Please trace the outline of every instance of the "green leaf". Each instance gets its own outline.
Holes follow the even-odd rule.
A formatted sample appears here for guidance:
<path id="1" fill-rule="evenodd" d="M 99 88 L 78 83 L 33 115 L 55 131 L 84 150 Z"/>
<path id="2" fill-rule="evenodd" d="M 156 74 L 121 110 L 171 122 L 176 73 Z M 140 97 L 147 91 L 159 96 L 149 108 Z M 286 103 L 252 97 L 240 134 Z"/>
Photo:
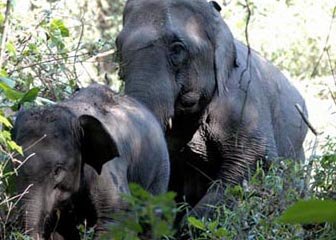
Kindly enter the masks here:
<path id="1" fill-rule="evenodd" d="M 299 201 L 292 206 L 287 209 L 278 220 L 283 223 L 296 224 L 322 223 L 325 222 L 336 222 L 336 201 L 328 200 L 319 200 L 313 199 L 306 201 Z"/>
<path id="2" fill-rule="evenodd" d="M 3 172 L 2 171 L 3 177 L 3 179 L 2 179 L 5 186 L 6 191 L 7 193 L 12 195 L 13 194 L 16 192 L 16 187 L 15 180 L 16 180 L 14 172 L 13 166 L 10 161 L 6 161 L 4 165 Z"/>
<path id="3" fill-rule="evenodd" d="M 51 47 L 57 47 L 59 51 L 64 49 L 65 47 L 65 45 L 63 41 L 60 37 L 53 35 L 51 37 L 51 43 L 52 41 Z"/>
<path id="4" fill-rule="evenodd" d="M 221 239 L 225 237 L 229 237 L 230 235 L 228 231 L 224 228 L 220 228 L 216 231 L 215 235 L 220 238 L 221 238 Z"/>
<path id="5" fill-rule="evenodd" d="M 0 71 L 0 77 L 8 77 L 8 75 L 7 71 L 3 68 L 1 68 Z"/>
<path id="6" fill-rule="evenodd" d="M 159 239 L 164 235 L 168 235 L 170 232 L 169 226 L 166 222 L 162 221 L 158 221 L 158 223 L 157 221 L 153 228 L 153 234 L 155 238 L 155 239 Z"/>
<path id="7" fill-rule="evenodd" d="M 2 131 L 0 136 L 3 137 L 4 140 L 6 141 L 11 139 L 11 135 L 9 131 Z"/>
<path id="8" fill-rule="evenodd" d="M 190 217 L 188 217 L 188 223 L 192 226 L 196 228 L 201 230 L 205 230 L 206 228 L 203 222 L 199 220 L 192 216 Z"/>
<path id="9" fill-rule="evenodd" d="M 6 126 L 7 127 L 11 128 L 12 126 L 12 125 L 9 121 L 8 119 L 1 115 L 0 116 L 0 123 Z"/>
<path id="10" fill-rule="evenodd" d="M 142 200 L 146 200 L 150 199 L 151 195 L 141 187 L 139 185 L 132 183 L 129 186 L 129 187 L 131 194 L 132 195 L 137 198 Z"/>
<path id="11" fill-rule="evenodd" d="M 0 82 L 0 90 L 2 90 L 3 91 L 5 95 L 9 100 L 16 101 L 22 98 L 24 94 L 17 91 L 8 86 L 6 83 L 2 82 Z"/>
<path id="12" fill-rule="evenodd" d="M 6 48 L 9 54 L 9 55 L 14 56 L 16 56 L 16 50 L 15 46 L 12 42 L 8 42 L 6 45 Z"/>
<path id="13" fill-rule="evenodd" d="M 11 150 L 15 151 L 21 155 L 23 156 L 23 151 L 21 146 L 17 145 L 17 143 L 11 140 L 6 142 L 8 143 L 7 144 Z"/>
<path id="14" fill-rule="evenodd" d="M 9 86 L 10 88 L 14 88 L 15 84 L 15 81 L 11 79 L 4 77 L 0 77 L 0 82 L 2 82 Z M 2 75 L 1 73 L 0 75 Z"/>
<path id="15" fill-rule="evenodd" d="M 69 37 L 69 29 L 65 26 L 63 21 L 60 19 L 53 19 L 50 24 L 51 31 L 54 32 L 59 30 L 61 34 L 62 37 Z"/>
<path id="16" fill-rule="evenodd" d="M 40 90 L 40 89 L 36 87 L 31 89 L 20 99 L 20 102 L 21 104 L 27 102 L 32 102 L 36 99 L 38 94 Z"/>
<path id="17" fill-rule="evenodd" d="M 216 221 L 212 221 L 214 222 L 210 222 L 208 225 L 208 229 L 211 231 L 209 232 L 214 232 L 218 225 L 218 222 Z"/>
<path id="18" fill-rule="evenodd" d="M 0 14 L 0 25 L 1 27 L 4 23 L 4 20 L 5 18 L 3 14 Z"/>
<path id="19" fill-rule="evenodd" d="M 143 230 L 140 224 L 137 222 L 133 220 L 129 220 L 129 221 L 124 222 L 124 226 L 129 230 L 136 232 L 134 233 L 139 233 L 143 231 Z"/>

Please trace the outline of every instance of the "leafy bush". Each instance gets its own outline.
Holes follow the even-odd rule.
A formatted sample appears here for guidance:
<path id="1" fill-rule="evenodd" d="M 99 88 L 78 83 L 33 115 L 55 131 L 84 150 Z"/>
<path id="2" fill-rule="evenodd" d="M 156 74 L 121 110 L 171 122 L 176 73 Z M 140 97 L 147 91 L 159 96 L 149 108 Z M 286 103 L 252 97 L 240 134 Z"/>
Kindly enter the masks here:
<path id="1" fill-rule="evenodd" d="M 313 179 L 310 187 L 311 187 L 313 193 L 312 196 L 313 197 L 324 199 L 336 199 L 336 143 L 336 139 L 328 137 L 326 142 L 323 148 L 324 150 L 323 155 L 313 160 Z"/>
<path id="2" fill-rule="evenodd" d="M 134 184 L 129 184 L 131 195 L 124 195 L 124 200 L 128 203 L 129 209 L 126 213 L 122 212 L 118 214 L 114 214 L 113 216 L 116 222 L 111 226 L 110 231 L 103 239 L 111 239 L 111 237 L 116 240 L 122 240 L 159 239 L 166 237 L 172 236 L 174 232 L 173 228 L 173 224 L 177 211 L 174 200 L 176 194 L 171 192 L 156 196 L 153 196 L 147 192 L 138 185 Z"/>
<path id="3" fill-rule="evenodd" d="M 259 166 L 250 181 L 244 183 L 243 186 L 234 186 L 227 189 L 225 196 L 226 202 L 230 202 L 234 203 L 232 209 L 224 205 L 216 207 L 216 215 L 214 219 L 197 219 L 190 217 L 188 223 L 189 223 L 191 239 L 226 239 L 332 239 L 336 234 L 336 225 L 332 223 L 335 222 L 336 202 L 330 200 L 335 199 L 336 167 L 335 169 L 336 157 L 336 148 L 335 139 L 330 138 L 325 145 L 323 154 L 319 157 L 312 158 L 313 174 L 308 186 L 306 186 L 306 174 L 311 172 L 307 166 L 303 166 L 290 160 L 285 160 L 273 163 L 267 173 Z M 323 201 L 315 200 L 309 201 L 301 201 L 302 198 L 330 199 Z M 283 223 L 311 223 L 314 225 L 289 225 Z M 287 208 L 297 202 L 299 202 L 292 207 L 283 215 L 282 214 Z"/>
<path id="4" fill-rule="evenodd" d="M 16 195 L 14 178 L 16 171 L 12 166 L 14 161 L 18 161 L 14 158 L 18 154 L 23 154 L 22 148 L 15 143 L 11 138 L 10 130 L 12 126 L 10 119 L 6 116 L 4 112 L 0 110 L 0 239 L 9 239 L 7 240 L 16 239 L 28 239 L 21 232 L 18 223 L 16 208 L 19 200 L 22 195 Z M 25 93 L 19 92 L 11 88 L 5 82 L 0 82 L 0 88 L 3 92 L 0 92 L 0 99 L 5 98 L 4 104 L 5 103 L 13 109 L 17 109 L 19 104 L 25 104 L 23 103 L 34 101 L 38 93 L 38 89 L 34 88 Z"/>
<path id="5" fill-rule="evenodd" d="M 294 224 L 303 223 L 318 224 L 327 222 L 336 224 L 336 175 L 335 176 L 336 168 L 336 139 L 328 138 L 324 148 L 324 153 L 321 157 L 312 160 L 312 165 L 314 166 L 313 177 L 310 188 L 311 192 L 310 196 L 317 199 L 313 199 L 304 201 L 300 201 L 296 203 L 288 209 L 286 211 L 279 219 L 281 222 Z M 336 232 L 335 225 L 331 225 L 334 229 Z"/>
<path id="6" fill-rule="evenodd" d="M 226 239 L 268 239 L 272 236 L 275 239 L 289 239 L 290 236 L 302 236 L 302 228 L 290 227 L 280 225 L 275 221 L 285 207 L 299 199 L 301 187 L 300 187 L 303 177 L 303 172 L 297 163 L 288 160 L 272 164 L 268 172 L 266 174 L 262 167 L 258 166 L 256 172 L 249 182 L 245 182 L 243 186 L 235 186 L 227 188 L 225 195 L 225 201 L 232 202 L 232 207 L 223 206 L 217 206 L 216 213 L 215 223 L 218 224 L 217 229 L 223 229 L 222 232 L 226 234 Z M 199 230 L 195 231 L 195 226 L 191 223 L 191 231 L 194 235 L 192 239 L 211 239 L 212 231 L 209 227 L 201 233 L 199 238 Z M 213 221 L 202 220 L 206 226 L 212 226 Z M 217 240 L 222 238 L 213 238 Z M 205 238 L 201 237 L 205 235 Z"/>

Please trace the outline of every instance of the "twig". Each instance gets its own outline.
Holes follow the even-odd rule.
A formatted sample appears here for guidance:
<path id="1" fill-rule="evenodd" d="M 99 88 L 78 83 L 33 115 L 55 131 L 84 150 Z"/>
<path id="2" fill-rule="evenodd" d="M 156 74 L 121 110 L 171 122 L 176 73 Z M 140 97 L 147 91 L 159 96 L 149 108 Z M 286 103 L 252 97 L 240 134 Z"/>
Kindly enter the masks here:
<path id="1" fill-rule="evenodd" d="M 316 73 L 317 69 L 320 64 L 320 60 L 321 61 L 324 54 L 328 49 L 327 46 L 329 43 L 329 41 L 332 29 L 334 19 L 336 16 L 336 5 L 333 10 L 332 18 L 330 22 L 328 34 L 326 38 L 324 46 L 320 55 L 317 61 L 310 77 L 313 78 Z"/>
<path id="2" fill-rule="evenodd" d="M 244 70 L 242 72 L 240 76 L 240 83 L 241 83 L 243 76 L 249 68 L 250 64 L 250 60 L 251 50 L 249 39 L 249 33 L 248 31 L 250 20 L 252 13 L 252 12 L 249 5 L 248 0 L 245 0 L 246 5 L 245 6 L 247 10 L 247 18 L 244 33 L 245 31 L 245 38 L 248 50 L 247 55 L 246 62 L 246 66 Z M 248 90 L 247 88 L 246 91 Z"/>
<path id="3" fill-rule="evenodd" d="M 309 198 L 310 196 L 306 194 L 309 193 L 309 186 L 311 178 L 311 175 L 313 167 L 314 159 L 316 156 L 316 150 L 319 144 L 318 137 L 319 136 L 315 135 L 314 146 L 313 144 L 312 152 L 308 160 L 306 171 L 306 175 L 304 181 L 304 189 L 302 193 L 306 198 Z"/>
<path id="4" fill-rule="evenodd" d="M 328 90 L 333 101 L 336 107 L 336 96 L 335 98 L 334 94 L 330 88 L 329 86 L 328 89 Z"/>
<path id="5" fill-rule="evenodd" d="M 93 78 L 89 72 L 84 65 L 83 62 L 80 62 L 81 65 L 85 72 L 88 76 L 90 79 L 91 81 Z"/>
<path id="6" fill-rule="evenodd" d="M 9 19 L 11 4 L 11 0 L 7 0 L 5 14 L 4 22 L 4 26 L 2 34 L 2 39 L 0 51 L 0 69 L 2 66 L 4 61 L 5 49 L 7 38 L 7 34 L 9 26 Z"/>
<path id="7" fill-rule="evenodd" d="M 13 70 L 8 73 L 10 75 L 15 72 L 17 72 L 25 69 L 28 68 L 34 67 L 42 64 L 47 63 L 58 61 L 64 60 L 70 58 L 74 58 L 80 56 L 86 56 L 91 55 L 87 52 L 76 56 L 72 56 L 57 58 L 50 59 L 43 61 L 35 63 L 18 68 Z"/>
<path id="8" fill-rule="evenodd" d="M 47 137 L 47 134 L 44 134 L 44 135 L 29 146 L 24 150 L 26 151 L 30 149 L 34 146 L 41 142 L 41 141 Z"/>
<path id="9" fill-rule="evenodd" d="M 329 51 L 327 50 L 326 52 L 327 54 L 329 66 L 331 71 L 335 86 L 336 86 L 336 72 L 334 70 L 334 66 L 333 68 L 332 62 Z"/>
<path id="10" fill-rule="evenodd" d="M 86 60 L 89 61 L 94 61 L 94 62 L 98 60 L 99 58 L 103 58 L 107 56 L 111 55 L 115 53 L 115 49 L 111 49 L 113 50 L 109 50 L 105 52 L 100 53 Z"/>
<path id="11" fill-rule="evenodd" d="M 18 175 L 17 171 L 32 157 L 36 155 L 37 154 L 33 153 L 29 155 L 25 160 L 21 162 L 22 161 L 17 161 L 20 163 L 18 167 L 14 169 L 16 170 L 15 171 L 16 175 Z"/>
<path id="12" fill-rule="evenodd" d="M 245 36 L 247 47 L 247 51 L 246 66 L 245 68 L 241 73 L 239 82 L 240 88 L 241 86 L 244 74 L 248 71 L 249 71 L 249 78 L 248 80 L 246 89 L 242 89 L 245 93 L 243 104 L 241 111 L 239 126 L 236 136 L 236 146 L 238 143 L 238 137 L 240 133 L 241 129 L 241 125 L 243 121 L 244 110 L 245 110 L 246 105 L 248 96 L 248 92 L 251 82 L 251 72 L 250 74 L 251 69 L 250 64 L 251 66 L 251 49 L 249 39 L 249 34 L 248 30 L 251 16 L 252 12 L 250 8 L 248 0 L 245 0 L 246 5 L 245 6 L 247 10 L 247 18 L 245 28 Z"/>
<path id="13" fill-rule="evenodd" d="M 12 201 L 16 199 L 20 199 L 18 201 L 23 198 L 21 197 L 26 194 L 27 192 L 28 194 L 28 190 L 34 185 L 30 184 L 21 194 L 13 196 L 13 197 L 8 198 L 4 200 L 0 203 L 0 206 L 8 202 Z"/>
<path id="14" fill-rule="evenodd" d="M 316 137 L 317 136 L 321 134 L 316 131 L 316 130 L 309 121 L 305 115 L 300 105 L 299 104 L 295 104 L 295 106 L 301 117 L 306 124 Z"/>
<path id="15" fill-rule="evenodd" d="M 22 193 L 9 199 L 5 200 L 7 203 L 11 203 L 10 205 L 9 208 L 6 218 L 6 224 L 9 220 L 10 214 L 15 207 L 16 207 L 19 202 L 23 197 L 25 195 L 29 192 L 29 190 L 33 185 L 34 184 L 30 184 Z M 15 203 L 14 204 L 10 202 L 15 199 L 16 199 L 17 199 Z"/>
<path id="16" fill-rule="evenodd" d="M 188 165 L 199 173 L 206 178 L 212 182 L 216 181 L 213 179 L 203 171 L 202 170 L 191 163 L 187 161 L 186 164 Z"/>
<path id="17" fill-rule="evenodd" d="M 14 72 L 18 72 L 25 69 L 30 68 L 41 65 L 42 64 L 53 62 L 60 61 L 73 58 L 73 59 L 84 56 L 88 56 L 92 55 L 88 52 L 84 52 L 86 53 L 72 55 L 72 56 L 56 58 L 56 57 L 51 58 L 53 59 L 48 59 L 44 61 L 39 62 L 30 64 L 13 70 L 8 72 L 8 75 L 10 75 L 14 73 Z M 108 51 L 100 53 L 92 57 L 88 58 L 83 61 L 77 61 L 81 63 L 84 62 L 86 62 L 93 63 L 97 61 L 97 59 L 102 58 L 109 55 L 113 54 L 116 51 L 113 49 Z M 73 62 L 69 63 L 72 64 L 73 64 Z"/>
<path id="18" fill-rule="evenodd" d="M 336 75 L 333 67 L 332 64 L 331 58 L 328 49 L 326 52 L 327 54 L 329 66 L 331 71 L 335 86 L 336 88 Z M 329 92 L 332 99 L 336 107 L 336 97 L 332 91 L 330 87 L 328 87 Z"/>
<path id="19" fill-rule="evenodd" d="M 48 134 L 44 134 L 42 137 L 35 141 L 30 145 L 24 149 L 26 151 L 30 149 L 39 143 L 48 136 L 46 135 Z M 16 157 L 17 155 L 17 153 L 15 153 L 13 157 Z"/>
<path id="20" fill-rule="evenodd" d="M 31 32 L 27 38 L 23 40 L 22 45 L 23 43 L 23 47 L 21 48 L 20 55 L 23 55 L 23 53 L 27 46 L 29 41 L 30 41 L 33 36 L 33 35 Z M 42 24 L 48 16 L 49 13 L 45 13 L 38 23 L 35 25 L 32 31 L 36 31 Z M 14 66 L 17 66 L 20 62 L 21 61 L 17 61 Z M 34 54 L 29 54 L 32 55 Z"/>
<path id="21" fill-rule="evenodd" d="M 77 69 L 75 65 L 77 61 L 77 56 L 79 49 L 84 33 L 84 23 L 82 18 L 81 21 L 81 30 L 79 39 L 77 45 L 75 52 L 74 62 L 73 64 L 73 68 L 75 76 L 76 82 L 78 78 L 77 72 Z"/>
<path id="22" fill-rule="evenodd" d="M 38 74 L 38 77 L 41 82 L 48 90 L 52 95 L 53 99 L 54 100 L 58 100 L 57 94 L 56 91 L 53 86 L 52 82 L 53 82 L 52 80 L 54 80 L 52 74 L 47 70 L 45 66 L 41 64 L 37 66 L 37 71 L 39 71 L 41 73 L 43 71 L 48 74 L 49 74 L 50 79 L 51 77 L 51 81 L 49 80 L 48 82 L 48 78 L 45 78 L 43 74 Z"/>

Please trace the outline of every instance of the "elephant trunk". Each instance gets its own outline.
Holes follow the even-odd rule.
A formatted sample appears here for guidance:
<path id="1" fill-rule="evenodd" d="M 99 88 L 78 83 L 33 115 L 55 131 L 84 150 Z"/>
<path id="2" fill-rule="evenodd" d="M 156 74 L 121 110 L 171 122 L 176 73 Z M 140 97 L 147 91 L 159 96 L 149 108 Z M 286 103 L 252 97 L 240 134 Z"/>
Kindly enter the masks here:
<path id="1" fill-rule="evenodd" d="M 43 192 L 34 190 L 29 193 L 23 198 L 23 224 L 25 230 L 29 236 L 36 240 L 41 240 L 48 239 L 51 232 L 53 224 L 52 225 L 51 210 L 49 206 L 48 208 L 47 200 Z"/>
<path id="2" fill-rule="evenodd" d="M 176 92 L 174 88 L 176 88 L 173 77 L 167 68 L 167 64 L 161 62 L 165 58 L 162 52 L 149 49 L 141 51 L 134 54 L 131 59 L 127 59 L 123 71 L 125 82 L 125 93 L 130 96 L 133 97 L 145 105 L 158 119 L 164 130 L 168 125 L 169 119 L 173 117 L 174 111 L 174 104 L 176 97 L 174 94 Z M 145 60 L 143 56 L 146 56 Z"/>
<path id="3" fill-rule="evenodd" d="M 25 230 L 28 234 L 28 235 L 34 239 L 44 239 L 43 236 L 44 229 L 41 223 L 43 218 L 42 205 L 41 201 L 35 201 L 35 199 L 28 199 L 24 206 L 23 218 L 23 222 Z"/>

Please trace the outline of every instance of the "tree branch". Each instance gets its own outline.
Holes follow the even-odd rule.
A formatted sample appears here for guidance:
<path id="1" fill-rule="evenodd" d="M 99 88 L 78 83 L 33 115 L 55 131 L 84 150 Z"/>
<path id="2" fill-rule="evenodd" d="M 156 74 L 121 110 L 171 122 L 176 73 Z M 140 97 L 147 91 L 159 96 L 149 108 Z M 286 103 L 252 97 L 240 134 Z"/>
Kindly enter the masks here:
<path id="1" fill-rule="evenodd" d="M 4 61 L 5 52 L 5 48 L 7 39 L 7 34 L 9 26 L 9 20 L 11 4 L 11 0 L 7 0 L 5 14 L 4 22 L 4 26 L 2 34 L 2 39 L 0 51 L 0 67 L 1 69 Z"/>
<path id="2" fill-rule="evenodd" d="M 332 17 L 330 22 L 328 34 L 326 38 L 324 46 L 320 55 L 318 59 L 312 72 L 310 77 L 313 78 L 316 73 L 321 61 L 324 54 L 328 49 L 327 45 L 329 44 L 329 41 L 332 29 L 334 19 L 336 18 L 336 5 L 333 10 Z"/>
<path id="3" fill-rule="evenodd" d="M 236 139 L 238 142 L 238 137 L 240 133 L 241 129 L 241 125 L 243 121 L 243 117 L 248 97 L 248 92 L 251 82 L 251 66 L 250 68 L 251 62 L 251 49 L 249 39 L 249 25 L 252 13 L 248 0 L 245 0 L 246 5 L 245 5 L 247 13 L 247 18 L 245 28 L 245 36 L 247 47 L 246 67 L 244 69 L 241 73 L 239 83 L 239 87 L 243 90 L 245 94 L 241 111 L 239 126 L 238 131 L 237 129 Z M 244 74 L 248 72 L 249 73 L 248 78 L 246 89 L 243 89 L 241 85 L 242 83 Z"/>

